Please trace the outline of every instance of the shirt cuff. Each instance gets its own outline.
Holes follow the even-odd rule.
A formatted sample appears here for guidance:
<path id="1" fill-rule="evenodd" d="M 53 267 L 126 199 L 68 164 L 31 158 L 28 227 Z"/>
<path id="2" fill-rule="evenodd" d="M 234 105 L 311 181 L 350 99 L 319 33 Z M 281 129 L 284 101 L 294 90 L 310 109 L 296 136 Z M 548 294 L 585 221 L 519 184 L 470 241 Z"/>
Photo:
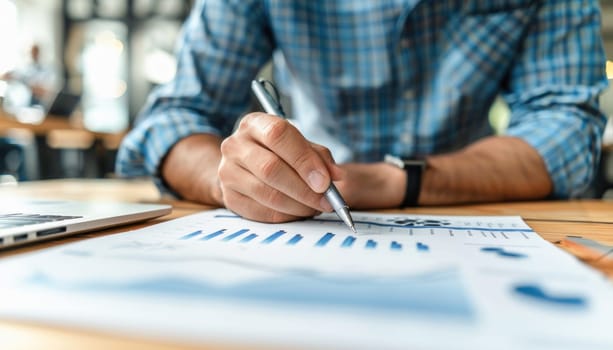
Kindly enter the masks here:
<path id="1" fill-rule="evenodd" d="M 530 117 L 523 116 L 521 123 L 513 123 L 513 115 L 511 124 L 507 130 L 506 135 L 521 138 L 535 149 L 542 158 L 553 184 L 552 196 L 556 198 L 575 198 L 584 193 L 591 183 L 595 175 L 596 167 L 600 154 L 604 122 L 594 116 L 578 115 L 578 111 L 569 109 L 569 111 L 539 111 L 530 113 Z"/>

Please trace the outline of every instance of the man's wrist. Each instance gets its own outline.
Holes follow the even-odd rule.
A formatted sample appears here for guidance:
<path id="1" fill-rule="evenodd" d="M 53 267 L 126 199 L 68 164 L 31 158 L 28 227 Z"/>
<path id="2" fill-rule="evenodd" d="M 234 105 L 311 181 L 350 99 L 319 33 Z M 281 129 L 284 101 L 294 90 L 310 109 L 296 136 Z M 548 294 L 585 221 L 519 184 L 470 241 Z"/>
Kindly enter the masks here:
<path id="1" fill-rule="evenodd" d="M 223 201 L 218 181 L 217 170 L 221 155 L 218 147 L 222 140 L 216 136 L 205 134 L 194 134 L 180 140 L 169 150 L 160 166 L 160 177 L 170 189 L 184 199 L 211 205 L 220 205 Z"/>
<path id="2" fill-rule="evenodd" d="M 386 155 L 384 161 L 397 167 L 404 170 L 406 175 L 406 184 L 404 198 L 400 206 L 401 208 L 418 206 L 419 201 L 419 197 L 421 190 L 422 179 L 426 166 L 426 161 L 423 159 L 403 159 L 390 155 Z"/>

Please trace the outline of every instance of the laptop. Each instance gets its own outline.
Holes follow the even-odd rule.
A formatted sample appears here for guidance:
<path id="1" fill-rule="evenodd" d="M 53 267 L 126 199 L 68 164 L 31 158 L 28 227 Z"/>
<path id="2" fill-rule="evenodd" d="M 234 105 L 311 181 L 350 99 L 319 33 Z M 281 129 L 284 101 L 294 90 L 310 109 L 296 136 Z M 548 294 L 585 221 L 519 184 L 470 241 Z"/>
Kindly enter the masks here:
<path id="1" fill-rule="evenodd" d="M 0 249 L 12 247 L 41 240 L 46 240 L 58 237 L 142 221 L 168 214 L 171 210 L 171 206 L 163 204 L 148 204 L 94 201 L 78 201 L 39 199 L 12 199 L 4 198 L 0 204 Z"/>
<path id="2" fill-rule="evenodd" d="M 46 113 L 53 116 L 69 118 L 72 114 L 78 105 L 81 99 L 80 95 L 69 93 L 61 89 L 57 94 L 53 100 Z"/>

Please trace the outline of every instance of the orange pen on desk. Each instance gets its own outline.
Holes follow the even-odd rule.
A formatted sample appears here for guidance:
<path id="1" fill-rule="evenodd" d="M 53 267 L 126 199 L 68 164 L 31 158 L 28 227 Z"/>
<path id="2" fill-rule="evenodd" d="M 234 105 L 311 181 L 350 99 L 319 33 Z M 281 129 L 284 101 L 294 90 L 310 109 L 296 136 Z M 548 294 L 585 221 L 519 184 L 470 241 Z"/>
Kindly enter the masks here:
<path id="1" fill-rule="evenodd" d="M 568 236 L 559 242 L 560 245 L 583 261 L 588 262 L 594 262 L 598 261 L 600 263 L 604 262 L 613 264 L 613 246 L 604 245 L 593 240 L 577 236 Z"/>

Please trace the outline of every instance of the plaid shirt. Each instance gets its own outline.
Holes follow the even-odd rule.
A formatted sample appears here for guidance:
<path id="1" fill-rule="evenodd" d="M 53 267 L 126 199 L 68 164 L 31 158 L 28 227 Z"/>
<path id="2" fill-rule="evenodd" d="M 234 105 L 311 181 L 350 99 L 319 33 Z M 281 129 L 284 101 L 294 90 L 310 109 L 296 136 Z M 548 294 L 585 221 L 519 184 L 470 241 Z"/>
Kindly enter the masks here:
<path id="1" fill-rule="evenodd" d="M 287 0 L 208 0 L 197 2 L 183 29 L 177 50 L 178 68 L 176 78 L 152 93 L 135 127 L 125 139 L 118 153 L 117 172 L 125 176 L 159 175 L 160 161 L 179 139 L 195 133 L 210 133 L 225 137 L 230 135 L 237 120 L 250 106 L 250 81 L 273 55 L 292 100 L 295 122 L 309 140 L 331 147 L 337 161 L 379 162 L 386 153 L 407 157 L 448 152 L 456 150 L 492 133 L 487 113 L 495 98 L 501 95 L 509 105 L 511 112 L 507 135 L 519 137 L 535 148 L 542 157 L 553 182 L 555 197 L 573 197 L 583 192 L 593 178 L 600 154 L 601 138 L 606 120 L 598 106 L 598 96 L 607 85 L 604 69 L 605 61 L 600 34 L 600 12 L 597 1 L 563 0 L 446 0 L 428 1 L 406 0 Z"/>

